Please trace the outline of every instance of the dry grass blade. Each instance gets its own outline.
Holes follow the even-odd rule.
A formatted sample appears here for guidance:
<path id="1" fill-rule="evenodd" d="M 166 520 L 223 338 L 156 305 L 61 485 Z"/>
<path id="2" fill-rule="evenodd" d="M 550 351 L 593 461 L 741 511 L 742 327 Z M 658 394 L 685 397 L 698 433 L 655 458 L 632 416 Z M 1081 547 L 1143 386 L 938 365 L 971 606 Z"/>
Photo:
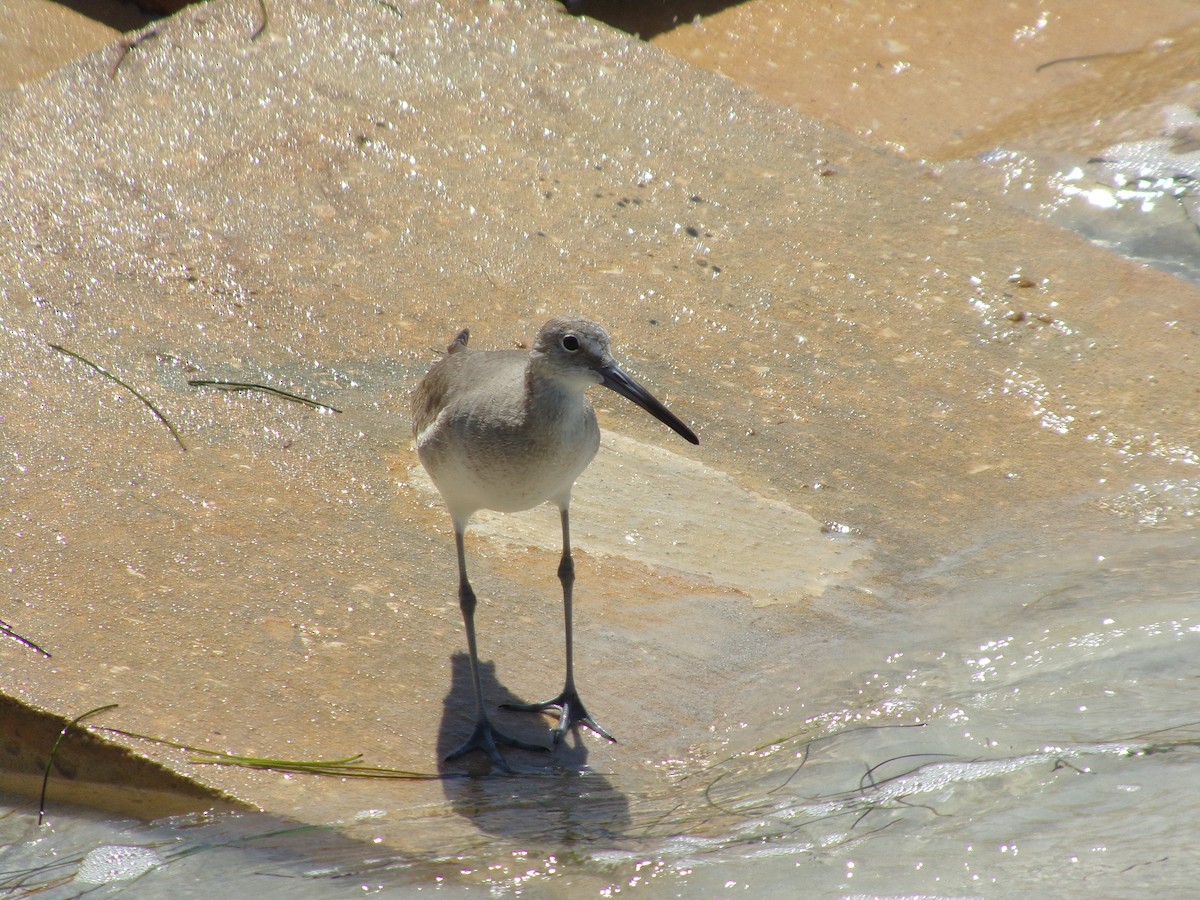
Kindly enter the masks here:
<path id="1" fill-rule="evenodd" d="M 194 387 L 211 387 L 231 391 L 255 391 L 262 392 L 307 405 L 311 407 L 341 414 L 341 409 L 274 387 L 253 383 L 203 379 L 190 379 L 187 384 Z"/>
<path id="2" fill-rule="evenodd" d="M 131 393 L 149 409 L 165 426 L 183 451 L 187 450 L 176 428 L 150 400 L 136 389 L 98 364 L 87 358 L 58 344 L 49 344 L 51 348 L 83 363 L 105 377 L 111 380 Z"/>
<path id="3" fill-rule="evenodd" d="M 333 776 L 420 780 L 435 779 L 443 777 L 437 774 L 358 764 L 361 754 L 332 760 L 294 760 L 247 756 L 199 747 L 110 727 L 104 727 L 99 730 L 166 746 L 193 754 L 192 762 L 200 764 L 232 766 L 295 773 Z"/>
<path id="4" fill-rule="evenodd" d="M 103 706 L 90 710 L 74 718 L 63 727 L 55 741 L 49 754 L 44 775 L 40 798 L 38 825 L 42 824 L 46 809 L 46 798 L 49 780 L 53 765 L 56 752 L 70 729 L 77 725 L 85 719 L 102 712 L 116 708 L 118 704 L 108 704 Z"/>

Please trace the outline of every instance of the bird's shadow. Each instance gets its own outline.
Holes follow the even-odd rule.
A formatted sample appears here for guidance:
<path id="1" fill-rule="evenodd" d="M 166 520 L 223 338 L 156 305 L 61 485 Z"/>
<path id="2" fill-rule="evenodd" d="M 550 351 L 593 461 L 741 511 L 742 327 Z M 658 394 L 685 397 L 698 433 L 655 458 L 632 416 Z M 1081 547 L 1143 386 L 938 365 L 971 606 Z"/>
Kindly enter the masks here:
<path id="1" fill-rule="evenodd" d="M 502 747 L 501 752 L 513 773 L 498 772 L 484 753 L 475 751 L 449 763 L 444 758 L 469 736 L 474 725 L 475 705 L 468 654 L 456 651 L 451 658 L 451 684 L 446 695 L 437 744 L 440 771 L 445 794 L 453 809 L 483 831 L 521 841 L 544 840 L 556 843 L 616 839 L 625 834 L 630 823 L 628 798 L 604 776 L 587 770 L 587 737 L 570 733 L 562 743 L 545 753 Z M 501 704 L 523 702 L 497 680 L 494 663 L 480 661 L 480 676 L 488 712 L 499 729 L 520 740 L 551 747 L 550 717 L 498 709 Z"/>

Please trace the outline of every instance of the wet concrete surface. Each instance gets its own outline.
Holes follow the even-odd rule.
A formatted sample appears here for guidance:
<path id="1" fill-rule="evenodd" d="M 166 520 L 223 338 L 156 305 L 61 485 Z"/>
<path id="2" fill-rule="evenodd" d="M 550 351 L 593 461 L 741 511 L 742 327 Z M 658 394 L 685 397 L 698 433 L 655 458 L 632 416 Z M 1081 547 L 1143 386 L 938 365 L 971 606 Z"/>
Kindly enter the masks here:
<path id="1" fill-rule="evenodd" d="M 120 38 L 122 32 L 140 28 L 148 18 L 134 6 L 109 0 L 92 0 L 74 5 L 36 0 L 0 3 L 0 90 L 13 89 L 46 76 L 58 68 L 86 54 L 110 45 Z"/>
<path id="2" fill-rule="evenodd" d="M 1194 83 L 1193 61 L 1200 32 L 1200 9 L 1185 0 L 1156 0 L 1140 5 L 1136 14 L 1120 3 L 1023 3 L 986 4 L 954 11 L 936 3 L 871 1 L 797 5 L 786 0 L 757 0 L 724 8 L 653 35 L 654 43 L 692 63 L 719 72 L 767 97 L 915 159 L 942 160 L 975 156 L 1006 144 L 1036 142 L 1039 146 L 1089 152 L 1116 141 L 1125 129 L 1139 129 L 1146 114 L 1156 115 L 1165 97 Z M 597 11 L 622 4 L 599 4 Z"/>
<path id="3" fill-rule="evenodd" d="M 48 662 L 11 643 L 0 658 L 0 689 L 32 707 L 68 716 L 114 702 L 108 725 L 247 755 L 318 759 L 362 753 L 369 763 L 436 773 L 441 749 L 470 725 L 449 520 L 417 471 L 408 428 L 407 392 L 459 327 L 480 347 L 520 347 L 550 315 L 581 311 L 610 328 L 618 358 L 701 435 L 693 449 L 616 396 L 596 396 L 607 445 L 576 491 L 579 678 L 590 707 L 622 743 L 583 742 L 549 758 L 514 753 L 524 771 L 593 770 L 559 787 L 597 800 L 545 806 L 533 829 L 559 827 L 548 808 L 583 817 L 585 829 L 658 815 L 655 803 L 629 804 L 626 793 L 655 797 L 719 749 L 730 729 L 781 702 L 763 683 L 780 658 L 804 655 L 812 671 L 845 672 L 856 633 L 880 616 L 930 601 L 916 575 L 1000 520 L 1038 539 L 1061 509 L 1103 500 L 1195 464 L 1197 290 L 1025 217 L 956 172 L 904 159 L 629 38 L 545 4 L 435 4 L 272 5 L 269 28 L 256 40 L 257 5 L 223 1 L 185 10 L 126 53 L 112 45 L 0 99 L 3 193 L 14 198 L 0 228 L 0 489 L 5 620 L 54 654 Z M 485 825 L 468 813 L 499 790 L 531 804 L 546 780 L 389 784 L 344 782 L 196 765 L 186 752 L 117 737 L 137 752 L 241 800 L 301 821 L 348 821 L 365 808 L 388 805 L 392 826 L 370 825 L 396 850 L 420 852 L 454 835 L 530 829 L 517 812 Z M 562 679 L 555 514 L 545 509 L 484 522 L 469 534 L 483 658 L 495 664 L 492 695 L 539 699 Z M 274 398 L 190 388 L 188 378 L 231 378 L 293 389 L 344 410 L 326 414 Z M 129 391 L 51 345 L 85 356 L 144 393 L 178 429 L 181 445 Z M 438 828 L 404 829 L 404 811 L 455 810 Z M 536 737 L 542 723 L 506 719 Z"/>

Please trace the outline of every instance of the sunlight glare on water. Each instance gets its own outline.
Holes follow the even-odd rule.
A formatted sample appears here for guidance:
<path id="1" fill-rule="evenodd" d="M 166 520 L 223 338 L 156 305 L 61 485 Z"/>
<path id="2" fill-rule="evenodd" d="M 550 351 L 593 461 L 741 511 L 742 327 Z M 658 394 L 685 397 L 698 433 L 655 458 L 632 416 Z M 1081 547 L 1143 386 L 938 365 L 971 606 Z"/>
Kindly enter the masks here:
<path id="1" fill-rule="evenodd" d="M 1178 105 L 1164 107 L 1162 132 L 1139 140 L 1114 145 L 1091 157 L 1058 156 L 1001 147 L 984 155 L 981 160 L 1000 174 L 1003 195 L 1011 204 L 1079 233 L 1101 246 L 1148 263 L 1197 284 L 1200 280 L 1200 268 L 1196 264 L 1196 230 L 1200 222 L 1200 206 L 1195 191 L 1200 171 L 1200 155 L 1191 136 L 1200 122 L 1194 110 Z"/>
<path id="2" fill-rule="evenodd" d="M 348 896 L 346 878 L 383 889 L 435 882 L 451 894 L 481 880 L 497 892 L 564 891 L 613 896 L 632 887 L 719 894 L 743 890 L 769 896 L 794 888 L 798 878 L 815 894 L 1010 891 L 1041 885 L 1076 896 L 1087 878 L 1136 870 L 1139 885 L 1185 892 L 1199 875 L 1171 809 L 1200 805 L 1200 791 L 1186 775 L 1200 748 L 1200 729 L 1189 684 L 1200 642 L 1193 569 L 1196 537 L 1183 526 L 1117 527 L 1110 521 L 1064 530 L 1031 546 L 1026 534 L 1006 534 L 930 569 L 927 582 L 948 584 L 948 596 L 876 623 L 834 661 L 806 654 L 803 643 L 768 676 L 775 682 L 794 681 L 806 699 L 794 709 L 766 708 L 750 694 L 738 705 L 739 723 L 711 747 L 708 764 L 678 767 L 669 788 L 614 784 L 613 797 L 636 814 L 624 831 L 565 848 L 559 834 L 529 834 L 497 863 L 504 842 L 446 847 L 443 863 L 376 856 L 355 841 L 317 855 L 304 833 L 266 841 L 292 896 Z M 176 832 L 169 849 L 161 847 L 162 830 L 125 828 L 119 842 L 156 848 L 162 863 L 133 884 L 146 889 L 195 877 L 189 843 L 224 847 L 221 870 L 206 869 L 207 889 L 240 883 L 268 865 L 252 838 L 256 818 L 239 816 Z M 476 816 L 511 816 L 512 794 L 479 788 Z M 437 830 L 440 812 L 411 810 L 406 827 Z M 287 858 L 307 860 L 307 876 L 287 866 Z M 59 839 L 76 841 L 81 833 L 67 828 Z"/>
<path id="3" fill-rule="evenodd" d="M 1164 864 L 1190 858 L 1163 810 L 1200 801 L 1181 767 L 1195 763 L 1200 733 L 1188 684 L 1200 640 L 1200 620 L 1192 614 L 1200 593 L 1189 573 L 1197 546 L 1187 529 L 1064 534 L 1032 551 L 1021 540 L 996 542 L 952 563 L 955 591 L 921 614 L 920 638 L 906 638 L 904 622 L 886 638 L 897 651 L 862 684 L 857 705 L 810 714 L 804 722 L 775 721 L 773 730 L 737 736 L 741 751 L 712 766 L 706 798 L 716 809 L 742 817 L 708 853 L 719 858 L 723 878 L 745 855 L 786 855 L 816 893 L 856 890 L 889 894 L 925 893 L 933 886 L 948 892 L 1049 884 L 1057 871 L 1075 880 L 1136 868 L 1144 881 L 1183 888 L 1198 874 L 1191 864 Z M 781 889 L 788 881 L 784 866 L 763 866 L 739 874 L 754 889 Z"/>

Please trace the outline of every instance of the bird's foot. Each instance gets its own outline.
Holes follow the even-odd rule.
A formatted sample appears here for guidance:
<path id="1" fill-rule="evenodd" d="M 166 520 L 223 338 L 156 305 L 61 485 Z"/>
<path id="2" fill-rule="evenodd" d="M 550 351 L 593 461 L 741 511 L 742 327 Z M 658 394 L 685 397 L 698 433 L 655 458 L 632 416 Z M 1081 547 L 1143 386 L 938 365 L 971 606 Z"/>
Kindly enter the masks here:
<path id="1" fill-rule="evenodd" d="M 590 716 L 574 688 L 567 688 L 558 696 L 545 702 L 528 704 L 505 703 L 500 707 L 508 710 L 524 712 L 542 712 L 553 709 L 560 710 L 559 724 L 552 730 L 553 743 L 557 745 L 562 742 L 566 732 L 581 725 L 612 742 L 616 742 L 616 738 Z"/>
<path id="2" fill-rule="evenodd" d="M 498 744 L 524 750 L 543 752 L 547 752 L 551 749 L 542 745 L 529 743 L 509 736 L 498 730 L 487 719 L 477 722 L 472 735 L 458 748 L 445 757 L 445 761 L 453 761 L 473 751 L 481 751 L 487 754 L 494 766 L 501 771 L 509 774 L 513 771 L 499 752 Z"/>

